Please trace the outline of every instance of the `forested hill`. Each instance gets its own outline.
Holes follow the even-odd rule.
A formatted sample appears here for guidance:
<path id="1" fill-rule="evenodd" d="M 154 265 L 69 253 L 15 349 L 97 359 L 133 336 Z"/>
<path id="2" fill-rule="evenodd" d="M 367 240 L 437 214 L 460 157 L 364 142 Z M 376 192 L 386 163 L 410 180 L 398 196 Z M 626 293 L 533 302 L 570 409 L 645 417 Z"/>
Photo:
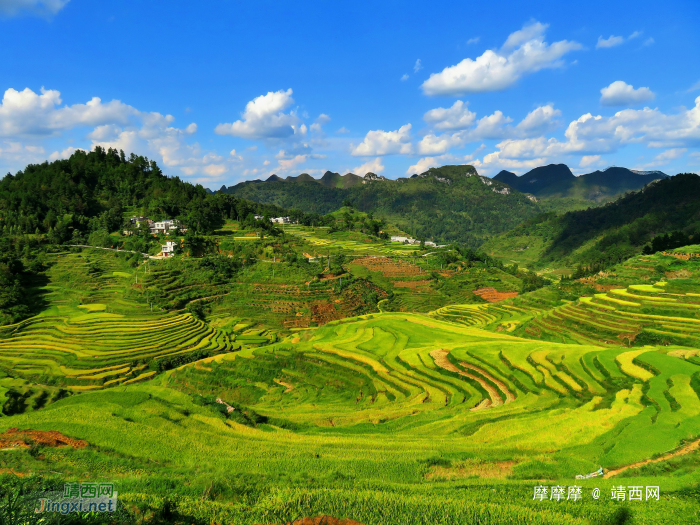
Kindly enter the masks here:
<path id="1" fill-rule="evenodd" d="M 603 266 L 618 262 L 639 253 L 646 247 L 651 248 L 653 239 L 662 235 L 672 234 L 689 242 L 697 243 L 700 238 L 700 176 L 691 173 L 678 175 L 653 182 L 639 191 L 628 194 L 614 202 L 586 210 L 569 212 L 562 215 L 546 214 L 527 221 L 510 232 L 497 236 L 483 246 L 485 252 L 508 258 L 519 257 L 542 263 L 557 261 Z"/>
<path id="2" fill-rule="evenodd" d="M 46 233 L 51 242 L 59 243 L 82 238 L 94 231 L 112 232 L 120 229 L 124 222 L 124 214 L 146 215 L 153 219 L 180 218 L 193 232 L 208 233 L 219 227 L 225 217 L 245 217 L 251 213 L 272 215 L 281 212 L 276 207 L 249 202 L 226 195 L 211 195 L 203 188 L 163 174 L 155 162 L 133 154 L 127 158 L 123 152 L 98 147 L 90 153 L 78 150 L 68 159 L 28 166 L 14 175 L 7 174 L 0 182 L 0 233 L 11 234 Z"/>
<path id="3" fill-rule="evenodd" d="M 250 181 L 220 191 L 257 202 L 274 204 L 286 208 L 299 208 L 306 212 L 327 213 L 337 209 L 346 201 L 350 201 L 357 209 L 383 216 L 402 229 L 427 240 L 462 242 L 471 247 L 476 247 L 493 234 L 505 231 L 540 212 L 538 205 L 520 193 L 512 190 L 504 184 L 479 175 L 471 165 L 435 167 L 419 175 L 390 181 L 370 173 L 362 179 L 352 174 L 342 176 L 328 172 L 321 181 L 304 177 L 283 179 L 272 177 L 266 181 Z"/>
<path id="4" fill-rule="evenodd" d="M 531 193 L 539 198 L 566 198 L 581 199 L 596 202 L 602 202 L 631 191 L 637 191 L 654 180 L 669 177 L 660 171 L 640 172 L 621 167 L 612 167 L 576 177 L 565 164 L 552 164 L 545 166 L 537 167 L 521 176 L 517 176 L 511 172 L 503 170 L 493 178 L 504 183 L 523 193 Z"/>

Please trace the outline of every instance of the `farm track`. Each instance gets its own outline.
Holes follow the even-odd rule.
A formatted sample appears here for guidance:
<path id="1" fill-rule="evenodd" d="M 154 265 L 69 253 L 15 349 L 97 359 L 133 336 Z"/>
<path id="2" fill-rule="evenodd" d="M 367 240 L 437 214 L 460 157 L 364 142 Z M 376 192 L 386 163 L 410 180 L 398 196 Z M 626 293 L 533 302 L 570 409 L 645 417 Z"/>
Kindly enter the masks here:
<path id="1" fill-rule="evenodd" d="M 608 479 L 628 470 L 638 468 L 646 465 L 669 460 L 682 455 L 687 455 L 700 449 L 700 439 L 698 439 L 689 444 L 682 447 L 674 452 L 669 453 L 659 457 L 638 462 L 616 469 L 606 472 L 603 476 L 604 479 Z"/>

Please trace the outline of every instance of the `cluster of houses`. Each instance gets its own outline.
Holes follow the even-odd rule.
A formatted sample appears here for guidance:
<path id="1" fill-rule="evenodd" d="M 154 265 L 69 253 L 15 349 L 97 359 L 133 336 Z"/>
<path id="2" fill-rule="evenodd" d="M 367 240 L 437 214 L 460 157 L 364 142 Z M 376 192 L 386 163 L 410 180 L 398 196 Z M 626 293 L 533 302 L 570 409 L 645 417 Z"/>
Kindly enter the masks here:
<path id="1" fill-rule="evenodd" d="M 133 234 L 134 230 L 146 225 L 154 236 L 159 234 L 170 235 L 171 232 L 181 234 L 185 234 L 188 230 L 176 219 L 171 219 L 160 221 L 154 221 L 146 217 L 132 217 L 129 222 L 126 229 L 123 231 L 124 235 L 129 235 Z M 172 257 L 176 252 L 179 246 L 179 242 L 175 241 L 167 241 L 162 247 L 162 257 Z"/>
<path id="2" fill-rule="evenodd" d="M 151 233 L 155 235 L 162 234 L 169 235 L 171 231 L 177 230 L 180 233 L 186 233 L 187 229 L 176 219 L 170 219 L 162 221 L 154 221 L 146 217 L 132 217 L 129 224 L 132 228 L 123 230 L 125 235 L 130 235 L 133 231 L 134 228 L 141 228 L 142 224 L 146 224 L 150 230 Z"/>
<path id="3" fill-rule="evenodd" d="M 272 217 L 274 218 L 270 218 L 270 222 L 274 223 L 283 224 L 291 224 L 292 221 L 291 221 L 290 217 Z M 263 220 L 265 216 L 258 215 L 254 215 L 255 220 Z"/>
<path id="4" fill-rule="evenodd" d="M 401 236 L 391 236 L 391 242 L 400 242 L 398 243 L 413 245 L 420 244 L 421 241 L 413 238 Z M 443 247 L 447 245 L 438 245 L 434 242 L 430 241 L 424 241 L 424 245 L 428 247 Z"/>

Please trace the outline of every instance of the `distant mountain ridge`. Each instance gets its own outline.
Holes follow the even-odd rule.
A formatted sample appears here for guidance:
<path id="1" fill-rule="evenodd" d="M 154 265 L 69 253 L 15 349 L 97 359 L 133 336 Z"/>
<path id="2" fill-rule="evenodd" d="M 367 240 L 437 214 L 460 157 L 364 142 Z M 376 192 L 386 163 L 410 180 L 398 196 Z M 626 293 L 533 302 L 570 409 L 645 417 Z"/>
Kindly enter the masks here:
<path id="1" fill-rule="evenodd" d="M 565 164 L 552 164 L 547 166 L 537 167 L 519 177 L 512 173 L 504 170 L 495 176 L 493 180 L 498 180 L 523 193 L 530 193 L 541 198 L 567 197 L 600 202 L 630 191 L 637 191 L 654 180 L 668 178 L 668 175 L 660 171 L 640 171 L 619 167 L 611 167 L 576 177 Z"/>
<path id="2" fill-rule="evenodd" d="M 558 215 L 549 213 L 527 221 L 510 231 L 493 237 L 480 248 L 492 255 L 497 254 L 504 258 L 519 257 L 542 265 L 552 261 L 567 261 L 571 264 L 605 264 L 614 263 L 641 252 L 643 246 L 659 235 L 679 231 L 693 238 L 693 242 L 700 241 L 700 176 L 690 173 L 664 177 L 646 185 L 641 191 L 631 192 L 611 203 L 605 205 Z M 610 168 L 604 172 L 595 172 L 588 176 L 609 172 Z"/>
<path id="3" fill-rule="evenodd" d="M 295 208 L 311 213 L 325 214 L 339 209 L 345 201 L 350 201 L 361 211 L 382 215 L 405 231 L 417 237 L 444 242 L 459 241 L 475 248 L 494 233 L 505 231 L 542 211 L 536 204 L 521 193 L 498 181 L 479 175 L 474 167 L 469 165 L 450 165 L 437 168 L 432 168 L 423 173 L 394 180 L 369 172 L 363 177 L 350 173 L 343 175 L 328 171 L 319 180 L 304 174 L 283 179 L 275 175 L 264 181 L 247 181 L 219 191 L 265 204 L 274 204 L 288 209 Z"/>

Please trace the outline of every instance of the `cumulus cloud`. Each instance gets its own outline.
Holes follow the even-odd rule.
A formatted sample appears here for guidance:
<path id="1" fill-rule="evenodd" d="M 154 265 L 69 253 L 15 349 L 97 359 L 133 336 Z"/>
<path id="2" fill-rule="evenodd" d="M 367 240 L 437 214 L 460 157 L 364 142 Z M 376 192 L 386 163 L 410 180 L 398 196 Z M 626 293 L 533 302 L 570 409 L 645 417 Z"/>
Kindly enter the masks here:
<path id="1" fill-rule="evenodd" d="M 3 165 L 16 165 L 23 166 L 30 163 L 37 163 L 45 160 L 45 151 L 43 147 L 38 145 L 26 144 L 16 141 L 5 141 L 0 144 L 0 160 Z"/>
<path id="2" fill-rule="evenodd" d="M 52 161 L 66 159 L 70 158 L 77 150 L 87 151 L 81 148 L 69 147 L 61 151 L 55 151 L 49 155 L 49 160 Z"/>
<path id="3" fill-rule="evenodd" d="M 351 170 L 354 174 L 362 176 L 366 175 L 368 173 L 380 174 L 384 171 L 385 167 L 382 163 L 381 158 L 377 157 L 377 158 L 368 161 L 361 165 L 356 167 Z"/>
<path id="4" fill-rule="evenodd" d="M 341 134 L 345 134 L 350 133 L 350 130 L 343 126 L 344 127 L 342 127 L 336 131 L 336 133 Z"/>
<path id="5" fill-rule="evenodd" d="M 451 148 L 461 147 L 470 142 L 511 138 L 525 138 L 539 135 L 556 129 L 560 124 L 559 118 L 562 113 L 550 104 L 539 107 L 532 111 L 516 126 L 509 125 L 514 120 L 498 110 L 476 121 L 476 115 L 468 111 L 465 104 L 458 100 L 450 109 L 437 108 L 426 113 L 424 119 L 437 130 L 453 130 L 457 132 L 440 134 L 433 132 L 429 132 L 418 142 L 417 150 L 420 155 L 439 155 L 447 153 Z"/>
<path id="6" fill-rule="evenodd" d="M 643 35 L 643 31 L 635 31 L 627 37 L 611 35 L 610 37 L 606 39 L 601 36 L 599 37 L 596 45 L 596 49 L 601 49 L 615 47 L 621 45 L 626 42 L 637 38 Z M 650 45 L 647 43 L 653 43 L 653 38 L 649 38 L 643 45 Z"/>
<path id="7" fill-rule="evenodd" d="M 599 36 L 596 46 L 596 49 L 609 48 L 617 46 L 623 44 L 625 40 L 624 37 L 611 35 L 609 38 L 605 39 L 601 36 Z"/>
<path id="8" fill-rule="evenodd" d="M 581 155 L 591 158 L 606 153 L 613 152 L 628 144 L 641 144 L 651 148 L 666 148 L 670 153 L 664 153 L 653 162 L 668 161 L 671 155 L 681 155 L 686 149 L 700 146 L 700 97 L 697 97 L 693 108 L 673 114 L 666 114 L 656 109 L 645 108 L 640 110 L 628 109 L 620 111 L 609 117 L 595 116 L 588 113 L 571 122 L 565 132 L 565 141 L 542 136 L 522 139 L 506 139 L 497 144 L 498 150 L 485 156 L 481 164 L 502 167 L 517 167 L 519 162 L 525 166 L 533 163 L 541 165 L 555 159 L 573 155 Z"/>
<path id="9" fill-rule="evenodd" d="M 172 115 L 141 111 L 118 100 L 107 102 L 95 97 L 83 104 L 64 105 L 59 91 L 42 88 L 38 94 L 28 88 L 20 91 L 10 88 L 5 91 L 0 108 L 0 136 L 11 137 L 24 137 L 35 142 L 48 138 L 61 137 L 72 130 L 84 128 L 90 129 L 85 136 L 91 143 L 91 147 L 100 146 L 124 150 L 157 159 L 166 168 L 175 168 L 185 175 L 219 176 L 228 170 L 223 158 L 211 153 L 204 152 L 197 144 L 191 145 L 185 141 L 197 132 L 197 123 L 191 123 L 183 129 L 172 126 L 175 119 Z M 3 148 L 2 158 L 3 164 L 15 166 L 46 159 L 43 147 L 35 145 L 18 146 L 14 145 L 10 148 Z M 57 150 L 49 155 L 49 161 L 67 158 L 79 148 L 72 146 L 61 150 Z M 36 159 L 38 154 L 44 158 Z"/>
<path id="10" fill-rule="evenodd" d="M 19 91 L 12 88 L 6 90 L 0 105 L 0 136 L 37 136 L 54 134 L 81 126 L 98 126 L 110 123 L 127 124 L 131 117 L 142 115 L 138 110 L 117 100 L 104 103 L 96 96 L 84 104 L 75 104 L 71 106 L 63 106 L 60 92 L 56 90 L 47 90 L 42 87 L 39 95 L 29 88 Z"/>
<path id="11" fill-rule="evenodd" d="M 480 37 L 476 36 L 478 37 L 469 38 L 471 39 L 467 40 L 466 44 L 469 45 L 478 43 L 480 39 Z"/>
<path id="12" fill-rule="evenodd" d="M 602 161 L 600 155 L 587 155 L 582 157 L 578 165 L 582 168 L 585 168 L 593 166 L 597 166 L 601 165 Z"/>
<path id="13" fill-rule="evenodd" d="M 397 130 L 386 132 L 382 130 L 372 130 L 367 133 L 362 143 L 352 149 L 352 156 L 379 156 L 397 154 L 412 154 L 412 148 L 410 133 L 411 129 L 411 124 L 406 124 Z"/>
<path id="14" fill-rule="evenodd" d="M 68 4 L 69 0 L 0 0 L 0 15 L 11 16 L 24 12 L 42 15 L 54 15 Z"/>
<path id="15" fill-rule="evenodd" d="M 424 114 L 423 120 L 438 130 L 456 130 L 465 129 L 471 126 L 475 122 L 476 114 L 468 110 L 467 104 L 458 99 L 450 108 L 437 108 L 430 110 Z"/>
<path id="16" fill-rule="evenodd" d="M 404 74 L 404 76 L 403 74 L 400 80 L 403 82 L 403 81 L 407 81 L 409 79 L 409 75 L 408 74 Z"/>
<path id="17" fill-rule="evenodd" d="M 564 65 L 563 56 L 582 47 L 579 43 L 564 40 L 549 44 L 543 38 L 548 25 L 533 21 L 510 35 L 500 50 L 488 50 L 475 59 L 467 58 L 456 65 L 445 68 L 441 73 L 432 73 L 422 86 L 424 93 L 431 96 L 442 95 L 458 95 L 466 93 L 496 91 L 508 88 L 525 75 L 547 68 L 556 68 Z"/>
<path id="18" fill-rule="evenodd" d="M 654 167 L 658 167 L 666 165 L 670 162 L 677 159 L 681 157 L 686 153 L 687 149 L 685 148 L 672 148 L 664 151 L 658 154 L 653 158 L 651 162 L 643 166 L 649 168 Z"/>
<path id="19" fill-rule="evenodd" d="M 420 59 L 417 59 L 415 64 L 414 65 L 413 69 L 414 73 L 416 73 L 423 68 L 422 64 Z"/>
<path id="20" fill-rule="evenodd" d="M 655 98 L 655 94 L 647 87 L 641 87 L 637 89 L 623 81 L 618 80 L 612 83 L 608 86 L 601 89 L 601 97 L 600 101 L 602 105 L 609 106 L 621 106 L 632 105 L 650 101 Z"/>
<path id="21" fill-rule="evenodd" d="M 548 104 L 537 108 L 529 113 L 516 127 L 516 131 L 523 136 L 530 136 L 547 133 L 552 131 L 558 127 L 561 114 L 560 110 L 554 108 L 552 104 Z"/>
<path id="22" fill-rule="evenodd" d="M 311 124 L 310 129 L 311 133 L 315 135 L 316 140 L 318 140 L 322 142 L 324 137 L 326 136 L 323 130 L 324 125 L 331 121 L 331 117 L 323 113 Z"/>
<path id="23" fill-rule="evenodd" d="M 216 126 L 215 133 L 222 135 L 228 135 L 250 139 L 287 139 L 296 135 L 305 135 L 307 130 L 305 125 L 301 121 L 294 111 L 284 113 L 294 102 L 292 96 L 293 92 L 291 88 L 285 91 L 269 92 L 265 95 L 259 96 L 247 103 L 241 119 L 231 123 L 224 123 Z"/>

